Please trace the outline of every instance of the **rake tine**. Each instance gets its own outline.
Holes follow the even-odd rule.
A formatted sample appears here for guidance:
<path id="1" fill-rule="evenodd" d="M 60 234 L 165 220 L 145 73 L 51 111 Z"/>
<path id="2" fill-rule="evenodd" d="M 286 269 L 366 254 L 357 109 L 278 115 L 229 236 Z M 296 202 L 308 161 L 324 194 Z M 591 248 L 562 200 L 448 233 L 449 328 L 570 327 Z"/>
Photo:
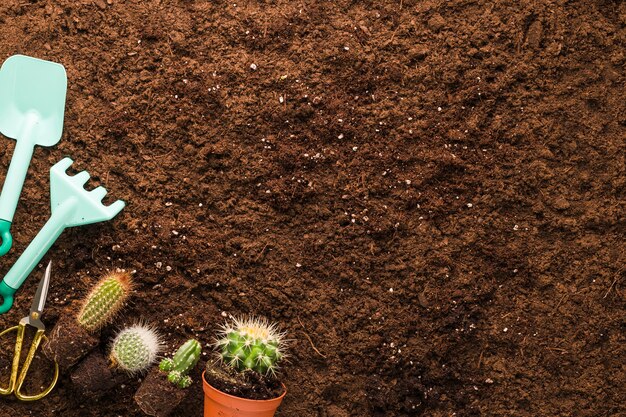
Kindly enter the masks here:
<path id="1" fill-rule="evenodd" d="M 102 186 L 100 186 L 91 191 L 92 195 L 98 199 L 101 200 L 105 197 L 108 191 Z"/>
<path id="2" fill-rule="evenodd" d="M 83 185 L 90 179 L 90 174 L 86 171 L 82 171 L 72 177 L 72 179 L 76 184 Z"/>
<path id="3" fill-rule="evenodd" d="M 55 164 L 51 169 L 51 171 L 52 171 L 59 174 L 65 174 L 65 173 L 69 167 L 73 164 L 73 160 L 71 158 L 67 157 Z"/>
<path id="4" fill-rule="evenodd" d="M 121 200 L 118 200 L 106 208 L 109 218 L 110 219 L 116 216 L 125 206 L 125 202 Z"/>

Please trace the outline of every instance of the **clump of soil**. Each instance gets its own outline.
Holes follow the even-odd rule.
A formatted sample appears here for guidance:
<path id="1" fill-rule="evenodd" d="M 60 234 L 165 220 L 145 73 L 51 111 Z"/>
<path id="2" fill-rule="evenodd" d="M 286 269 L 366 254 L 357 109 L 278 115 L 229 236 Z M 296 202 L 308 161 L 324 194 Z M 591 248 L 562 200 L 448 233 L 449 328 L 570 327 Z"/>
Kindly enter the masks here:
<path id="1" fill-rule="evenodd" d="M 248 370 L 243 372 L 239 372 L 231 367 L 223 365 L 223 362 L 217 361 L 209 361 L 206 366 L 204 377 L 209 384 L 220 391 L 237 397 L 255 400 L 267 400 L 276 398 L 283 394 L 284 389 L 281 383 L 277 378 L 270 376 L 265 377 L 255 372 Z"/>
<path id="2" fill-rule="evenodd" d="M 92 335 L 77 323 L 75 314 L 64 314 L 58 321 L 51 332 L 48 340 L 43 346 L 43 351 L 47 358 L 58 363 L 61 372 L 65 372 L 93 350 L 99 344 L 99 331 Z"/>
<path id="3" fill-rule="evenodd" d="M 97 398 L 101 397 L 116 386 L 120 385 L 130 379 L 129 375 L 110 366 L 105 356 L 98 352 L 93 352 L 79 364 L 71 375 L 71 379 L 75 391 L 84 396 Z"/>
<path id="4" fill-rule="evenodd" d="M 176 408 L 189 392 L 188 388 L 182 389 L 168 381 L 166 373 L 160 371 L 156 366 L 148 375 L 134 396 L 135 401 L 144 413 L 150 416 L 159 417 L 167 417 Z"/>

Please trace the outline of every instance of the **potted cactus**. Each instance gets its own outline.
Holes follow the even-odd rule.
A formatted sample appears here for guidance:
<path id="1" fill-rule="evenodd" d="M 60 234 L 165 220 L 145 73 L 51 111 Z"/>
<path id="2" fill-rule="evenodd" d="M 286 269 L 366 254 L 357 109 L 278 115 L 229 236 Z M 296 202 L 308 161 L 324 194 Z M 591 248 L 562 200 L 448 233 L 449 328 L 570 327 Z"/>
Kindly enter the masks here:
<path id="1" fill-rule="evenodd" d="M 136 403 L 145 414 L 156 417 L 166 417 L 178 406 L 187 393 L 186 389 L 192 384 L 192 379 L 188 374 L 196 365 L 200 357 L 201 351 L 200 342 L 191 339 L 182 344 L 172 358 L 164 358 L 159 365 L 150 372 L 134 396 Z"/>
<path id="2" fill-rule="evenodd" d="M 99 342 L 99 333 L 102 327 L 111 322 L 121 309 L 128 298 L 132 289 L 132 281 L 130 275 L 125 272 L 108 274 L 100 279 L 84 299 L 81 307 L 77 314 L 73 312 L 64 314 L 57 322 L 47 342 L 43 347 L 43 351 L 48 358 L 57 362 L 61 370 L 65 371 L 77 363 L 97 346 Z"/>
<path id="3" fill-rule="evenodd" d="M 98 396 L 102 395 L 114 387 L 126 381 L 133 376 L 143 374 L 155 361 L 161 349 L 160 337 L 151 327 L 144 324 L 136 324 L 120 331 L 113 340 L 108 360 L 99 352 L 94 352 L 78 365 L 71 375 L 72 383 L 79 392 L 87 396 Z"/>
<path id="4" fill-rule="evenodd" d="M 214 346 L 217 353 L 216 359 L 208 362 L 203 376 L 204 402 L 204 417 L 272 417 L 286 394 L 286 388 L 278 379 L 276 374 L 279 364 L 285 357 L 285 344 L 284 333 L 279 331 L 277 325 L 260 318 L 251 317 L 246 319 L 233 319 L 222 326 Z"/>

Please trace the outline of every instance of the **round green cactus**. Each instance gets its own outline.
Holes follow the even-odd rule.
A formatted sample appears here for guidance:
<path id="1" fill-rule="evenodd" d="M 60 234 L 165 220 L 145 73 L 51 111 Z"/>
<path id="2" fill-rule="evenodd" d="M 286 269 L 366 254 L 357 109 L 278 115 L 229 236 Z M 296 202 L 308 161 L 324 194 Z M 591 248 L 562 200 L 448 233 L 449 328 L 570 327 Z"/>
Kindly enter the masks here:
<path id="1" fill-rule="evenodd" d="M 270 323 L 264 319 L 251 317 L 247 319 L 234 319 L 230 322 L 225 324 L 219 334 L 219 338 L 215 344 L 221 358 L 225 363 L 240 371 L 250 369 L 262 375 L 275 374 L 278 362 L 284 359 L 284 333 L 279 332 L 276 324 Z"/>
<path id="2" fill-rule="evenodd" d="M 163 359 L 158 366 L 160 370 L 168 373 L 168 380 L 172 383 L 180 388 L 186 388 L 191 385 L 192 379 L 187 375 L 196 365 L 199 359 L 201 351 L 201 347 L 199 342 L 193 339 L 190 339 L 185 342 L 177 351 L 171 359 L 167 358 Z"/>
<path id="3" fill-rule="evenodd" d="M 132 288 L 132 284 L 130 275 L 124 272 L 111 274 L 104 277 L 99 281 L 86 298 L 78 317 L 78 323 L 90 333 L 102 327 L 111 320 L 119 311 L 128 297 Z"/>
<path id="4" fill-rule="evenodd" d="M 144 325 L 138 324 L 125 329 L 118 333 L 113 343 L 110 356 L 112 363 L 119 368 L 130 373 L 140 373 L 144 371 L 155 361 L 156 357 L 160 350 L 161 345 L 158 334 L 150 327 Z"/>

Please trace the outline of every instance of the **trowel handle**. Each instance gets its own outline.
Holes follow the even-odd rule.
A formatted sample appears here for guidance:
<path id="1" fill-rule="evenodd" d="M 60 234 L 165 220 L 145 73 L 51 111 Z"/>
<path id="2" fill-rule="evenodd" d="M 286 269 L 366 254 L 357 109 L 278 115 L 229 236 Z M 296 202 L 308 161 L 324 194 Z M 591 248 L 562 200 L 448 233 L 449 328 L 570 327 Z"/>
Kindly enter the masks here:
<path id="1" fill-rule="evenodd" d="M 10 249 L 12 242 L 12 238 L 9 230 L 18 202 L 33 153 L 34 147 L 29 137 L 24 137 L 23 140 L 17 140 L 16 145 L 11 161 L 0 196 L 0 227 L 0 236 L 2 239 L 2 245 L 0 245 L 0 256 L 6 254 Z"/>
<path id="2" fill-rule="evenodd" d="M 0 308 L 0 314 L 6 313 L 11 308 L 13 300 L 12 295 L 23 283 L 66 227 L 66 220 L 72 213 L 76 206 L 76 199 L 71 199 L 66 201 L 55 209 L 49 219 L 37 235 L 28 246 L 6 275 L 0 284 L 0 294 L 3 298 Z"/>

